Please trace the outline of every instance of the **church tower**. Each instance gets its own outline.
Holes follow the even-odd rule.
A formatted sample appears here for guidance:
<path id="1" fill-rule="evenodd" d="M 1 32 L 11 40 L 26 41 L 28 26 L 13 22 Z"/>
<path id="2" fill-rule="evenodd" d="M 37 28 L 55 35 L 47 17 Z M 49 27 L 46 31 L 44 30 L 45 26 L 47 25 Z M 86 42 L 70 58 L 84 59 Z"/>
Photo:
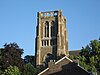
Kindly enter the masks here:
<path id="1" fill-rule="evenodd" d="M 36 61 L 36 66 L 47 66 L 48 62 L 52 61 L 50 60 L 56 61 L 59 59 L 57 58 L 63 55 L 69 56 L 68 55 L 68 38 L 67 33 L 68 33 L 66 29 L 66 18 L 62 15 L 62 11 L 60 10 L 58 10 L 56 11 L 40 12 L 38 12 L 37 17 L 37 27 L 36 42 L 36 49 L 35 53 Z"/>

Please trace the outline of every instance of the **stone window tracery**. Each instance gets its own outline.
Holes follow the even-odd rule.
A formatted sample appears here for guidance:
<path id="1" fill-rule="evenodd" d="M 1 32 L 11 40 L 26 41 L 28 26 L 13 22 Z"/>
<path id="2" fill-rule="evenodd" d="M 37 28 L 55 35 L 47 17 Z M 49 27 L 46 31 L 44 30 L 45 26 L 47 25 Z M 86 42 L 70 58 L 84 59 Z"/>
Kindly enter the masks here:
<path id="1" fill-rule="evenodd" d="M 56 45 L 56 41 L 55 36 L 56 38 L 55 26 L 55 22 L 52 20 L 51 22 L 45 21 L 44 29 L 44 33 L 43 31 L 44 35 L 43 33 L 44 37 L 42 41 L 42 46 L 55 46 Z M 50 24 L 50 25 L 49 26 L 49 24 Z"/>

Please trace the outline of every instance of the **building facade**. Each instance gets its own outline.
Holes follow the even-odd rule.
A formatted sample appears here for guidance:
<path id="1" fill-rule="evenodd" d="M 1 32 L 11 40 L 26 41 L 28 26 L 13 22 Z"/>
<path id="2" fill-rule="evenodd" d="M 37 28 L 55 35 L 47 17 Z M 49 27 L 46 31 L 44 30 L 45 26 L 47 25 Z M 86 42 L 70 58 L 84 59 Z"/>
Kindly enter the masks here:
<path id="1" fill-rule="evenodd" d="M 60 10 L 55 11 L 41 12 L 38 12 L 37 17 L 37 27 L 36 42 L 36 49 L 35 53 L 36 61 L 36 67 L 38 67 L 43 66 L 48 67 L 48 62 L 52 61 L 50 60 L 57 61 L 59 57 L 59 56 L 66 55 L 64 56 L 68 56 L 68 33 L 66 29 L 66 18 L 62 15 L 62 11 Z"/>

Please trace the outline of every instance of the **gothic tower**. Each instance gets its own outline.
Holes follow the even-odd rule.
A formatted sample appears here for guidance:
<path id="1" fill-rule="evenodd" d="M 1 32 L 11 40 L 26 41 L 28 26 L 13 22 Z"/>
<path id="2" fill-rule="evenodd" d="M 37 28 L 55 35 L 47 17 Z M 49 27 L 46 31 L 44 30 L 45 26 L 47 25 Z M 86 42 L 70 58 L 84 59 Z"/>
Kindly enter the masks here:
<path id="1" fill-rule="evenodd" d="M 67 33 L 68 33 L 66 29 L 66 18 L 62 15 L 62 11 L 60 10 L 56 11 L 42 12 L 38 12 L 37 17 L 37 27 L 36 42 L 36 50 L 35 54 L 36 60 L 36 66 L 44 66 L 42 65 L 46 66 L 46 64 L 49 64 L 47 63 L 51 61 L 49 60 L 53 60 L 57 61 L 58 57 L 62 55 L 68 55 L 68 38 Z"/>

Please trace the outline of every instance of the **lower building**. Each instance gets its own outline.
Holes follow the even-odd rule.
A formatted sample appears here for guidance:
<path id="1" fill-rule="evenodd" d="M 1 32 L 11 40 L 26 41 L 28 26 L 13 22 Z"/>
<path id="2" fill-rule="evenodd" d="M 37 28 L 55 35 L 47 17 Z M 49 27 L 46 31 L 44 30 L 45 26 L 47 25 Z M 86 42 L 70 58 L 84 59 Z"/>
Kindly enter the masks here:
<path id="1" fill-rule="evenodd" d="M 38 74 L 39 75 L 93 75 L 87 71 L 80 66 L 79 66 L 77 62 L 73 62 L 72 60 L 65 56 L 65 57 L 62 58 L 56 62 L 50 61 L 48 65 L 48 68 L 47 68 Z"/>

